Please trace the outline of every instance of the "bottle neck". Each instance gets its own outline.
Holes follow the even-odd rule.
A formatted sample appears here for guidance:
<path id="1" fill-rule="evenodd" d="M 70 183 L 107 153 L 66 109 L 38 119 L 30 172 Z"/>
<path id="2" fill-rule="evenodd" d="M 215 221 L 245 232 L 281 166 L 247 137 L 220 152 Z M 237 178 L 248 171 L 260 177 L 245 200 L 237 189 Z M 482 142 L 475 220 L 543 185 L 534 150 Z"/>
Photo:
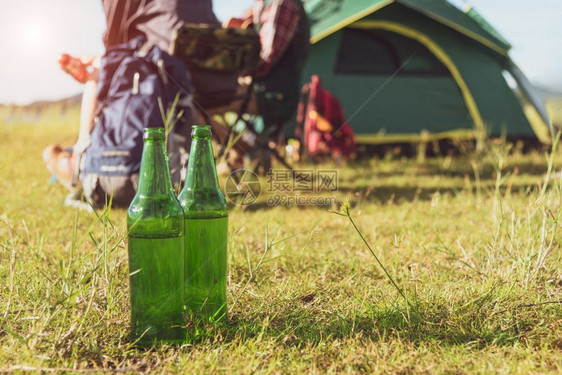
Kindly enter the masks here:
<path id="1" fill-rule="evenodd" d="M 174 194 L 173 187 L 172 187 L 167 154 L 165 148 L 163 139 L 145 139 L 142 156 L 137 195 L 150 196 Z"/>
<path id="2" fill-rule="evenodd" d="M 202 190 L 219 189 L 219 187 L 214 160 L 210 136 L 204 136 L 202 137 L 195 135 L 192 140 L 191 151 L 188 164 L 185 186 L 191 190 Z"/>

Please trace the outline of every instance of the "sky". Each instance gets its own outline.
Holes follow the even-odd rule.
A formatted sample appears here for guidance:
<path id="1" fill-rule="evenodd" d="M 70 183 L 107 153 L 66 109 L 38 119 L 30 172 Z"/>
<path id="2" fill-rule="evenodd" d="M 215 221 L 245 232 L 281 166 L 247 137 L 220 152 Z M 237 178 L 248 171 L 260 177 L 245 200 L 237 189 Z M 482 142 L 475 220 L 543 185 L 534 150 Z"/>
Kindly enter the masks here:
<path id="1" fill-rule="evenodd" d="M 57 60 L 61 53 L 69 53 L 73 55 L 103 54 L 102 35 L 105 23 L 100 0 L 0 0 L 0 52 L 0 103 L 26 104 L 38 100 L 53 100 L 74 95 L 81 91 L 81 86 L 60 70 Z M 514 46 L 510 54 L 532 82 L 562 92 L 562 0 L 453 0 L 457 3 L 470 3 Z M 239 15 L 248 8 L 253 0 L 214 0 L 214 10 L 220 20 L 226 20 L 230 17 Z"/>

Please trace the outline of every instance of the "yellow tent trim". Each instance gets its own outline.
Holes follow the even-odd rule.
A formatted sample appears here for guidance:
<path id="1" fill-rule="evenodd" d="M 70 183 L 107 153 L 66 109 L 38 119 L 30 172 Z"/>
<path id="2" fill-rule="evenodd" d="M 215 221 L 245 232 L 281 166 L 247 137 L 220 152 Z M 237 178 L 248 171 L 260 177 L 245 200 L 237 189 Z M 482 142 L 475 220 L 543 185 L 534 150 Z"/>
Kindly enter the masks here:
<path id="1" fill-rule="evenodd" d="M 542 143 L 547 144 L 551 144 L 552 142 L 551 135 L 550 137 L 549 127 L 544 121 L 533 104 L 527 103 L 523 103 L 523 110 L 525 115 L 537 137 Z"/>
<path id="2" fill-rule="evenodd" d="M 433 19 L 438 22 L 455 30 L 475 40 L 499 53 L 504 56 L 508 56 L 508 51 L 505 49 L 492 42 L 488 39 L 483 37 L 478 34 L 460 26 L 457 24 L 444 18 L 431 13 L 415 9 L 428 17 Z"/>
<path id="3" fill-rule="evenodd" d="M 394 0 L 388 0 L 381 3 L 376 4 L 361 11 L 348 18 L 341 21 L 335 24 L 310 38 L 310 43 L 313 44 L 328 36 L 353 23 L 390 4 L 394 2 Z"/>
<path id="4" fill-rule="evenodd" d="M 468 129 L 459 129 L 450 131 L 438 133 L 429 133 L 425 132 L 415 133 L 391 134 L 386 134 L 382 133 L 378 134 L 356 134 L 355 137 L 357 143 L 362 144 L 376 144 L 403 143 L 432 142 L 445 139 L 458 140 L 471 140 L 475 139 L 474 130 Z"/>
<path id="5" fill-rule="evenodd" d="M 416 30 L 398 23 L 387 21 L 363 20 L 350 25 L 354 28 L 369 29 L 381 29 L 391 31 L 406 36 L 419 42 L 428 48 L 447 68 L 461 91 L 462 95 L 471 117 L 478 131 L 483 132 L 485 128 L 484 123 L 474 99 L 470 91 L 458 69 L 449 56 L 441 47 L 426 35 Z"/>

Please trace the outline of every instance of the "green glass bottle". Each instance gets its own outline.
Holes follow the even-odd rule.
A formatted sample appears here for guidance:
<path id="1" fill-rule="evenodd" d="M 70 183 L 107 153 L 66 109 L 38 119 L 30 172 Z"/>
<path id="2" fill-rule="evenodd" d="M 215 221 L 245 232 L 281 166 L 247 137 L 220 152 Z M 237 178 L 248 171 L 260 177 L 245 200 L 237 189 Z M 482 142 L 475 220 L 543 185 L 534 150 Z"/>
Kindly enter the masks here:
<path id="1" fill-rule="evenodd" d="M 130 283 L 132 340 L 137 341 L 139 346 L 150 346 L 163 343 L 182 343 L 185 337 L 183 313 L 184 255 L 184 236 L 183 211 L 175 195 L 172 186 L 167 155 L 164 144 L 164 128 L 146 128 L 144 134 L 144 145 L 141 162 L 139 181 L 137 192 L 128 210 L 128 248 Z"/>
<path id="2" fill-rule="evenodd" d="M 227 203 L 219 187 L 213 155 L 211 141 L 211 127 L 206 125 L 197 125 L 192 128 L 192 141 L 185 185 L 178 198 L 184 210 L 185 224 L 185 304 L 193 318 L 205 321 L 216 321 L 227 320 L 226 290 L 228 225 Z"/>

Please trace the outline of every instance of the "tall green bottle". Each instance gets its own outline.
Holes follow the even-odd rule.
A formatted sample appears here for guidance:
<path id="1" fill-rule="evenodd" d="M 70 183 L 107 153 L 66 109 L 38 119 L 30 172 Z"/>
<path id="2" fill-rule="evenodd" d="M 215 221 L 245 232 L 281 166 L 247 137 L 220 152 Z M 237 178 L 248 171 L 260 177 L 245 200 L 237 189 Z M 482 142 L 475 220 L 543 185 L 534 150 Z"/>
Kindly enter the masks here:
<path id="1" fill-rule="evenodd" d="M 227 319 L 226 290 L 227 258 L 227 239 L 228 226 L 227 203 L 219 187 L 213 155 L 211 141 L 211 127 L 206 125 L 197 125 L 192 128 L 192 140 L 185 185 L 178 198 L 184 210 L 185 226 L 185 303 L 194 319 L 207 321 L 218 321 Z"/>
<path id="2" fill-rule="evenodd" d="M 182 343 L 185 338 L 183 313 L 184 253 L 184 236 L 183 211 L 176 197 L 172 186 L 167 155 L 164 144 L 164 130 L 160 128 L 146 128 L 144 134 L 144 145 L 141 162 L 139 181 L 137 192 L 128 210 L 128 247 L 130 284 L 132 340 L 143 346 L 150 346 L 163 343 Z"/>

